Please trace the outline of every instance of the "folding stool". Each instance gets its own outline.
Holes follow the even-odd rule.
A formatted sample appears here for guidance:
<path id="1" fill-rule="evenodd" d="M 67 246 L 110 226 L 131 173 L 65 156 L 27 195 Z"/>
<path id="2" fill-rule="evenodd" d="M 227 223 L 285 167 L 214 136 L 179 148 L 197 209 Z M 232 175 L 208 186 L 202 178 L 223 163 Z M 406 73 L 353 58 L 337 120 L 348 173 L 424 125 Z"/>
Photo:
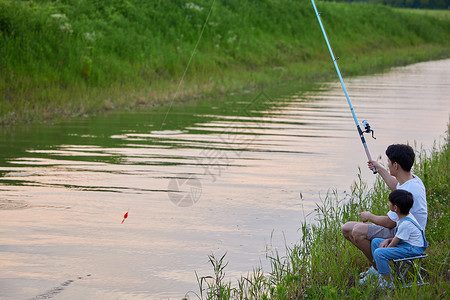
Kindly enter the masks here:
<path id="1" fill-rule="evenodd" d="M 425 276 L 428 275 L 427 270 L 421 267 L 420 264 L 422 259 L 428 257 L 427 253 L 418 256 L 396 259 L 392 260 L 395 268 L 395 272 L 404 287 L 410 287 L 415 284 L 412 282 L 408 282 L 408 278 L 407 276 L 409 271 L 411 270 L 410 276 L 417 279 L 417 286 L 421 286 L 429 283 L 424 281 L 424 278 L 421 273 Z"/>

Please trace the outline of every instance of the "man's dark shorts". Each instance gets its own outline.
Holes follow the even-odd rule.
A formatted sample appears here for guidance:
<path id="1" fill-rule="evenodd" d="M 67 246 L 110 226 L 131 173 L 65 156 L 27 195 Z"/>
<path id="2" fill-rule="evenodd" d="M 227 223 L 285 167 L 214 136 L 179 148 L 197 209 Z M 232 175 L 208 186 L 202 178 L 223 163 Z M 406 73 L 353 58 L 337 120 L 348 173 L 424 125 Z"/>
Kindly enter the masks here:
<path id="1" fill-rule="evenodd" d="M 394 228 L 391 229 L 370 223 L 368 225 L 367 240 L 371 240 L 375 238 L 383 238 L 385 239 L 394 237 Z"/>

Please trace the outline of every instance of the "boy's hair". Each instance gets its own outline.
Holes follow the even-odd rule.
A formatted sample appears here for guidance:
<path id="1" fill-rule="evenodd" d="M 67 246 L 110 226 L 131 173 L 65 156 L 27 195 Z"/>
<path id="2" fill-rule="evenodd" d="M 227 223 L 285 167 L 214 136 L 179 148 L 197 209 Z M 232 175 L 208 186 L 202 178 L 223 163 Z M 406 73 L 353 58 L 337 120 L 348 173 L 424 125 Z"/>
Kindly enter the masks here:
<path id="1" fill-rule="evenodd" d="M 408 172 L 410 171 L 414 163 L 415 155 L 414 151 L 411 146 L 402 144 L 394 144 L 387 147 L 386 152 L 385 152 L 392 164 L 396 162 L 400 165 L 402 169 Z"/>
<path id="2" fill-rule="evenodd" d="M 400 213 L 404 215 L 407 215 L 412 207 L 414 202 L 413 199 L 413 195 L 409 192 L 405 190 L 397 189 L 390 193 L 389 197 L 389 201 L 394 205 L 395 205 L 400 208 Z"/>

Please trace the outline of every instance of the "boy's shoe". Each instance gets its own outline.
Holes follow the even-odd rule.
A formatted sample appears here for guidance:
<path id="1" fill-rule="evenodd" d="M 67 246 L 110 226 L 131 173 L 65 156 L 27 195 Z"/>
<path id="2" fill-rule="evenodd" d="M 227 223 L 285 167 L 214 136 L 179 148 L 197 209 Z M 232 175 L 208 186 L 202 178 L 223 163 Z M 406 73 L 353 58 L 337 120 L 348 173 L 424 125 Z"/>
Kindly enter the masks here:
<path id="1" fill-rule="evenodd" d="M 360 273 L 360 277 L 365 277 L 370 274 L 376 274 L 378 273 L 376 269 L 375 269 L 372 265 L 369 269 L 364 272 Z"/>
<path id="2" fill-rule="evenodd" d="M 370 273 L 360 280 L 358 284 L 363 285 L 370 283 L 374 284 L 377 288 L 382 290 L 391 289 L 395 286 L 394 285 L 392 281 L 388 281 L 384 278 L 385 277 L 377 272 L 375 274 L 371 273 Z"/>
<path id="3" fill-rule="evenodd" d="M 393 282 L 385 280 L 382 276 L 381 274 L 377 284 L 378 289 L 384 290 L 388 289 L 392 289 L 394 286 Z"/>

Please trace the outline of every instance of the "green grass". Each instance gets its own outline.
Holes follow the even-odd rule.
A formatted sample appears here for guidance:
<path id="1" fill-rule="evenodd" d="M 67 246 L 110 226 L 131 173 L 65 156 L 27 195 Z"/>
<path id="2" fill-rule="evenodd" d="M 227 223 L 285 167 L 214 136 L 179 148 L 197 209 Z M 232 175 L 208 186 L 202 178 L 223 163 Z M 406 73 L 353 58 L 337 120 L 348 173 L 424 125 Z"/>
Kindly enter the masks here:
<path id="1" fill-rule="evenodd" d="M 444 10 L 424 9 L 401 8 L 397 10 L 408 14 L 412 13 L 415 14 L 429 16 L 443 20 L 448 21 L 450 20 L 450 10 L 448 9 Z"/>
<path id="2" fill-rule="evenodd" d="M 79 0 L 40 0 L 28 1 L 0 0 L 0 121 L 3 125 L 62 117 L 96 113 L 116 109 L 134 109 L 139 106 L 178 100 L 199 95 L 218 94 L 233 90 L 283 82 L 287 80 L 318 81 L 335 77 L 327 48 L 311 4 L 307 1 L 269 0 L 260 1 L 240 0 L 217 1 L 209 0 L 184 1 L 148 0 L 109 0 L 101 1 Z M 377 5 L 325 2 L 318 1 L 318 7 L 344 76 L 382 71 L 388 67 L 449 56 L 450 30 L 448 18 L 442 18 L 438 13 L 424 14 Z M 191 56 L 205 23 L 204 31 L 191 62 Z M 178 86 L 189 63 L 186 75 L 179 91 Z"/>
<path id="3" fill-rule="evenodd" d="M 298 299 L 302 298 L 325 299 L 441 299 L 448 298 L 450 291 L 449 257 L 450 249 L 449 243 L 450 205 L 450 126 L 445 144 L 434 148 L 431 154 L 427 154 L 422 150 L 415 150 L 418 154 L 413 172 L 422 178 L 427 190 L 428 218 L 426 236 L 430 245 L 425 252 L 430 256 L 423 261 L 422 266 L 428 270 L 429 275 L 426 279 L 430 284 L 421 287 L 401 288 L 383 291 L 370 285 L 362 286 L 358 283 L 359 275 L 369 264 L 365 256 L 342 236 L 341 227 L 346 221 L 359 221 L 359 211 L 367 209 L 378 215 L 384 215 L 388 207 L 388 189 L 382 180 L 378 180 L 371 189 L 359 177 L 352 186 L 351 192 L 346 198 L 339 198 L 337 191 L 329 193 L 315 209 L 316 220 L 314 224 L 303 223 L 300 228 L 302 235 L 301 241 L 292 247 L 286 247 L 286 253 L 282 255 L 277 251 L 268 253 L 267 258 L 271 264 L 271 271 L 264 273 L 261 268 L 257 267 L 235 283 L 225 280 L 226 263 L 225 256 L 218 258 L 211 254 L 210 261 L 214 268 L 213 275 L 207 276 L 197 276 L 199 284 L 199 293 L 189 292 L 186 298 L 201 299 Z"/>

